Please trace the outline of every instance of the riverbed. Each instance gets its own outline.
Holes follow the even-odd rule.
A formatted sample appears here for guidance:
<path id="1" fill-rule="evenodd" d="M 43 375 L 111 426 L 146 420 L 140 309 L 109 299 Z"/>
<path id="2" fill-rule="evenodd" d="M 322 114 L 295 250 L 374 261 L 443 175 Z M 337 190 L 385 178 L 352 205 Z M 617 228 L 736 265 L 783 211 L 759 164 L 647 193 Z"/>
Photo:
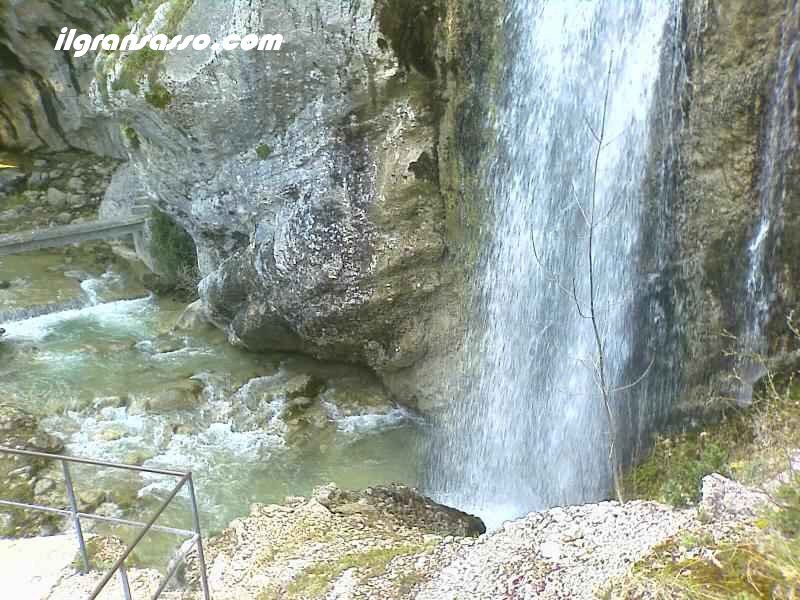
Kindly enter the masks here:
<path id="1" fill-rule="evenodd" d="M 7 330 L 0 347 L 0 398 L 40 417 L 43 429 L 64 439 L 68 454 L 104 460 L 193 471 L 205 534 L 217 532 L 236 517 L 247 513 L 251 503 L 281 502 L 287 496 L 308 494 L 314 486 L 332 481 L 343 487 L 358 488 L 395 481 L 410 484 L 416 483 L 414 447 L 420 424 L 413 413 L 393 403 L 370 372 L 344 365 L 324 364 L 298 355 L 249 353 L 228 344 L 221 332 L 208 325 L 180 331 L 174 327 L 185 305 L 148 295 L 124 270 L 99 270 L 87 264 L 65 264 L 61 254 L 44 252 L 0 259 L 0 278 L 12 284 L 0 292 L 0 313 L 17 317 L 1 324 Z M 81 467 L 74 474 L 78 490 L 102 490 L 116 516 L 146 518 L 175 483 L 167 478 Z M 186 527 L 190 524 L 187 496 L 182 495 L 160 524 Z M 43 314 L 26 319 L 31 306 L 48 305 Z"/>

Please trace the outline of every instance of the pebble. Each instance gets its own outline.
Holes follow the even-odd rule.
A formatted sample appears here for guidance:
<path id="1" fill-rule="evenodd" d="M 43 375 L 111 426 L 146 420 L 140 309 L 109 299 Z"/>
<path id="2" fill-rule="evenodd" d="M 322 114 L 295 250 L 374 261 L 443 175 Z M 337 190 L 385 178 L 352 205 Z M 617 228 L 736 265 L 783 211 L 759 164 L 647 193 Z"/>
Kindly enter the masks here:
<path id="1" fill-rule="evenodd" d="M 55 483 L 52 479 L 48 478 L 41 478 L 36 481 L 34 488 L 34 495 L 39 496 L 45 494 L 49 492 L 55 488 Z"/>

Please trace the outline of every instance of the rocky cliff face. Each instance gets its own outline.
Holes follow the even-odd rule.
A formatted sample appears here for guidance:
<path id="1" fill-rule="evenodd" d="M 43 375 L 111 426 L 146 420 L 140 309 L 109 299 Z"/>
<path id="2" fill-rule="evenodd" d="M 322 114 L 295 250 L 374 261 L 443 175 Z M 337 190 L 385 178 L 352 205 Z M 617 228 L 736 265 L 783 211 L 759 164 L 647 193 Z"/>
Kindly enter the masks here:
<path id="1" fill-rule="evenodd" d="M 282 33 L 286 40 L 280 52 L 188 52 L 154 56 L 101 55 L 96 65 L 99 77 L 90 94 L 100 113 L 119 123 L 129 161 L 111 184 L 103 214 L 125 213 L 134 202 L 148 201 L 174 217 L 195 239 L 202 276 L 201 296 L 213 321 L 227 332 L 230 340 L 254 350 L 298 351 L 321 358 L 365 364 L 376 370 L 401 400 L 426 406 L 445 398 L 446 376 L 461 339 L 464 262 L 460 258 L 465 225 L 464 206 L 474 202 L 459 183 L 467 169 L 460 149 L 463 136 L 478 137 L 474 127 L 465 127 L 458 112 L 473 101 L 472 69 L 465 67 L 463 52 L 468 43 L 474 56 L 478 50 L 478 19 L 492 4 L 402 1 L 358 2 L 292 0 L 278 9 L 270 2 L 235 1 L 221 5 L 208 0 L 143 4 L 134 31 L 207 32 L 215 37 L 252 31 Z"/>
<path id="2" fill-rule="evenodd" d="M 735 362 L 727 353 L 741 349 L 742 345 L 725 332 L 741 338 L 745 316 L 744 303 L 748 248 L 758 228 L 765 170 L 769 168 L 766 155 L 771 103 L 775 89 L 785 11 L 796 10 L 796 3 L 773 0 L 754 2 L 739 0 L 687 1 L 685 8 L 687 85 L 682 107 L 683 123 L 678 142 L 681 162 L 677 173 L 675 225 L 678 247 L 675 289 L 679 291 L 686 346 L 686 379 L 691 396 L 706 396 L 706 389 L 720 389 L 718 380 Z M 785 157 L 786 177 L 777 183 L 783 189 L 782 205 L 770 236 L 767 262 L 776 282 L 771 299 L 768 333 L 770 352 L 780 351 L 787 342 L 786 317 L 796 302 L 798 280 L 796 240 L 800 239 L 800 205 L 796 151 Z M 793 96 L 784 100 L 794 104 L 794 121 L 798 120 L 796 75 Z M 721 385 L 723 390 L 735 394 L 735 383 Z"/>
<path id="3" fill-rule="evenodd" d="M 100 2 L 84 2 L 80 0 L 63 0 L 56 2 L 37 0 L 1 0 L 0 5 L 0 133 L 0 148 L 19 150 L 45 149 L 52 150 L 79 148 L 114 156 L 121 156 L 116 131 L 101 114 L 97 114 L 90 102 L 88 91 L 94 78 L 94 52 L 78 59 L 66 52 L 55 52 L 54 47 L 62 26 L 93 34 L 108 31 L 130 8 L 130 0 L 107 0 Z"/>
<path id="4" fill-rule="evenodd" d="M 428 407 L 445 399 L 462 337 L 466 282 L 477 249 L 482 213 L 480 160 L 491 141 L 484 128 L 502 51 L 502 2 L 473 0 L 287 0 L 278 7 L 266 0 L 185 0 L 87 3 L 75 1 L 10 0 L 0 3 L 0 146 L 18 149 L 80 147 L 128 159 L 116 175 L 104 201 L 103 215 L 126 213 L 134 203 L 149 202 L 173 217 L 194 238 L 202 275 L 201 296 L 211 318 L 234 342 L 255 350 L 285 350 L 369 365 L 403 401 Z M 734 347 L 721 333 L 739 331 L 747 245 L 757 220 L 769 102 L 777 65 L 785 0 L 685 0 L 679 28 L 687 83 L 670 125 L 680 158 L 673 166 L 674 205 L 651 213 L 652 224 L 670 244 L 669 256 L 643 258 L 644 267 L 664 274 L 660 292 L 670 306 L 664 320 L 676 328 L 675 369 L 684 369 L 690 395 L 703 390 L 710 376 L 732 366 L 724 353 Z M 79 60 L 51 50 L 57 31 L 66 24 L 88 32 L 109 31 L 228 34 L 254 31 L 282 33 L 286 42 L 280 52 L 104 53 Z M 769 333 L 773 352 L 783 346 L 784 317 L 795 301 L 799 216 L 796 155 L 784 181 L 786 194 L 769 261 L 777 275 Z"/>

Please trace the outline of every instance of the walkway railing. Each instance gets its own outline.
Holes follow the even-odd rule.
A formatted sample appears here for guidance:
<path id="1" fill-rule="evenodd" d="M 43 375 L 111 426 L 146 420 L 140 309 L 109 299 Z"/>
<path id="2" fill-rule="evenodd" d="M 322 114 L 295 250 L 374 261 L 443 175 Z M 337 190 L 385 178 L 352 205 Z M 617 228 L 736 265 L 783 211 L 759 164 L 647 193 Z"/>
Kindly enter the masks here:
<path id="1" fill-rule="evenodd" d="M 132 600 L 125 562 L 148 533 L 154 531 L 186 537 L 191 543 L 183 547 L 183 551 L 172 563 L 152 598 L 154 600 L 160 597 L 179 567 L 185 560 L 193 548 L 197 549 L 201 585 L 204 599 L 210 600 L 205 560 L 194 485 L 191 472 L 185 472 L 128 465 L 4 447 L 0 446 L 0 453 L 61 462 L 69 506 L 69 510 L 0 499 L 0 505 L 26 510 L 32 510 L 71 517 L 85 572 L 89 572 L 91 565 L 81 525 L 83 519 L 141 528 L 140 532 L 97 585 L 88 600 L 95 600 L 113 577 L 117 574 L 126 600 Z M 177 478 L 178 482 L 155 513 L 147 523 L 80 512 L 75 495 L 69 464 L 78 464 L 153 474 Z M 156 525 L 157 521 L 184 486 L 188 490 L 191 506 L 193 529 L 187 530 Z"/>

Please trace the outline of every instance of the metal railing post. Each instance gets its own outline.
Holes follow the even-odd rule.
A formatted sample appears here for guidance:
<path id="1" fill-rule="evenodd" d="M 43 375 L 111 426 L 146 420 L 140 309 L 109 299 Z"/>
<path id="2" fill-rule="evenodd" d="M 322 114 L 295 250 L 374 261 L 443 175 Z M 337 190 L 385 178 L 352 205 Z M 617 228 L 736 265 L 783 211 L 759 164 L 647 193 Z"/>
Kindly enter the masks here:
<path id="1" fill-rule="evenodd" d="M 78 542 L 84 566 L 84 572 L 87 573 L 90 571 L 90 563 L 88 553 L 83 535 L 79 512 L 72 481 L 68 465 L 65 460 L 61 460 L 62 467 L 68 499 L 70 506 L 73 524 Z"/>
<path id="2" fill-rule="evenodd" d="M 118 570 L 120 582 L 122 587 L 125 600 L 132 600 L 130 586 L 126 570 L 123 563 Z"/>
<path id="3" fill-rule="evenodd" d="M 191 472 L 186 472 L 124 464 L 45 453 L 37 451 L 0 446 L 0 454 L 50 460 L 61 462 L 70 509 L 65 509 L 0 499 L 0 507 L 34 510 L 69 518 L 74 525 L 85 572 L 90 570 L 91 566 L 81 524 L 82 519 L 111 523 L 139 528 L 140 532 L 105 574 L 90 595 L 89 600 L 97 599 L 116 572 L 126 599 L 132 600 L 132 594 L 125 563 L 134 550 L 151 530 L 190 538 L 190 542 L 167 572 L 153 598 L 158 599 L 181 564 L 185 564 L 188 555 L 196 543 L 203 596 L 205 600 L 210 600 L 211 596 L 207 578 L 206 563 L 202 541 L 198 505 Z M 89 514 L 80 512 L 68 463 L 72 463 L 180 478 L 177 484 L 167 496 L 147 522 Z M 191 503 L 193 530 L 186 530 L 155 524 L 187 482 Z"/>
<path id="4" fill-rule="evenodd" d="M 194 489 L 192 473 L 188 473 L 188 488 L 191 502 L 191 506 L 194 531 L 197 537 L 196 543 L 197 547 L 200 576 L 204 600 L 210 600 L 210 594 L 208 585 L 205 559 L 198 510 L 195 491 Z"/>

